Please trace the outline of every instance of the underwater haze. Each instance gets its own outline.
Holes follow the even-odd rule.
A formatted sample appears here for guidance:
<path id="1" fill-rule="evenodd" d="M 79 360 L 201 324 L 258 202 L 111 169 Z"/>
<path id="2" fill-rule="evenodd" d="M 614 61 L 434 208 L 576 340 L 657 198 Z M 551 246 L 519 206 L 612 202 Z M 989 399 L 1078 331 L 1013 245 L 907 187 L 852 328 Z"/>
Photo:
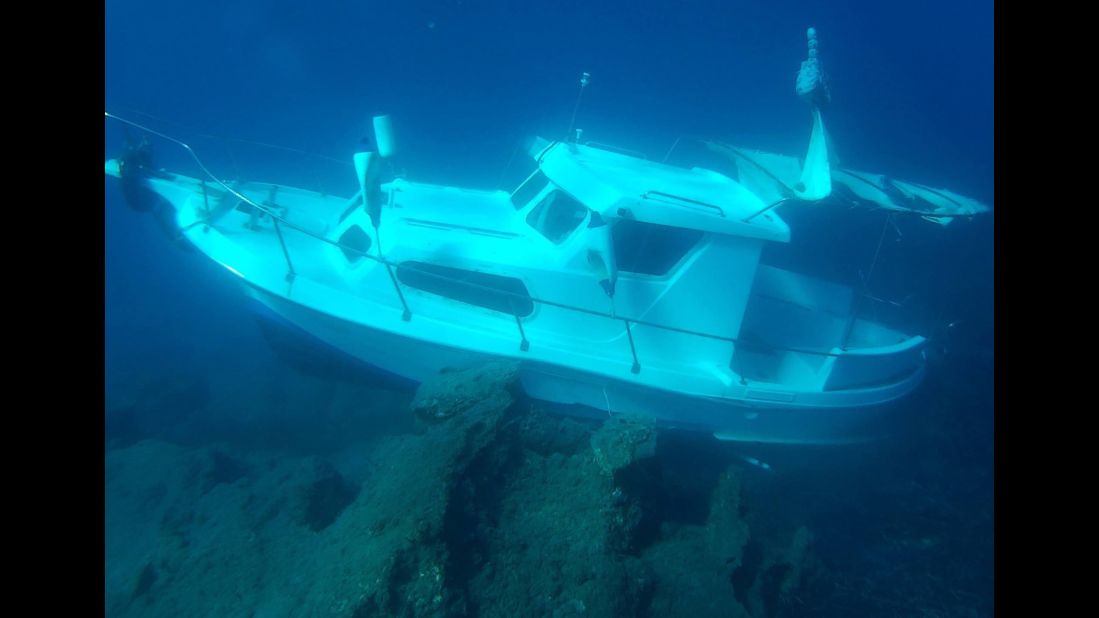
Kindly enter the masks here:
<path id="1" fill-rule="evenodd" d="M 885 440 L 842 446 L 723 442 L 708 433 L 668 429 L 631 418 L 574 418 L 526 397 L 511 366 L 456 367 L 421 385 L 369 371 L 349 357 L 316 348 L 279 325 L 242 291 L 241 279 L 188 242 L 169 217 L 133 209 L 116 177 L 106 176 L 104 213 L 105 505 L 104 610 L 108 616 L 823 616 L 993 616 L 994 213 L 937 223 L 878 210 L 784 205 L 775 210 L 791 228 L 791 243 L 766 245 L 762 261 L 854 287 L 869 296 L 866 314 L 928 339 L 926 378 L 916 391 L 896 404 L 895 434 Z M 994 205 L 993 2 L 602 0 L 449 0 L 292 2 L 251 0 L 108 0 L 105 4 L 105 111 L 128 122 L 105 118 L 105 161 L 148 137 L 156 167 L 196 177 L 202 173 L 179 139 L 221 180 L 284 183 L 347 199 L 360 190 L 351 157 L 373 143 L 372 117 L 388 113 L 401 146 L 394 169 L 408 180 L 512 192 L 534 167 L 525 151 L 533 136 L 562 140 L 572 123 L 588 139 L 687 167 L 698 165 L 736 178 L 736 167 L 691 140 L 699 137 L 803 157 L 813 121 L 794 88 L 810 27 L 815 28 L 832 98 L 824 119 L 839 164 L 941 188 Z"/>

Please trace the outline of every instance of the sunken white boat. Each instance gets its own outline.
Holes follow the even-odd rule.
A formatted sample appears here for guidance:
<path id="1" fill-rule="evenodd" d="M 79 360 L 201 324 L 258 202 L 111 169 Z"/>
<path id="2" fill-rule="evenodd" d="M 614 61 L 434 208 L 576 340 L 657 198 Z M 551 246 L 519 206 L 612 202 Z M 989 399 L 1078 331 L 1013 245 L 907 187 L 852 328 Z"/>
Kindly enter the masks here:
<path id="1" fill-rule="evenodd" d="M 353 154 L 360 192 L 343 198 L 275 183 L 222 181 L 212 175 L 192 177 L 155 169 L 140 148 L 106 163 L 106 174 L 120 178 L 128 200 L 140 209 L 160 209 L 190 244 L 235 275 L 266 313 L 313 340 L 399 378 L 419 382 L 441 371 L 494 359 L 519 360 L 523 386 L 531 397 L 581 414 L 654 416 L 660 424 L 710 432 L 723 439 L 779 443 L 843 443 L 877 436 L 893 402 L 916 390 L 925 373 L 925 338 L 858 316 L 856 293 L 849 287 L 760 263 L 765 244 L 792 242 L 782 210 L 833 198 L 833 184 L 850 178 L 831 168 L 820 108 L 821 80 L 811 31 L 810 56 L 799 76 L 799 92 L 810 102 L 814 127 L 804 161 L 733 149 L 743 162 L 740 181 L 708 169 L 678 167 L 577 141 L 535 139 L 528 150 L 535 170 L 513 191 L 486 191 L 382 177 L 381 168 L 394 149 L 386 117 L 375 118 L 377 149 Z M 881 185 L 879 176 L 849 187 L 861 199 L 904 210 L 912 205 L 892 198 L 921 185 Z M 938 214 L 946 219 L 959 215 L 953 202 L 940 200 Z"/>

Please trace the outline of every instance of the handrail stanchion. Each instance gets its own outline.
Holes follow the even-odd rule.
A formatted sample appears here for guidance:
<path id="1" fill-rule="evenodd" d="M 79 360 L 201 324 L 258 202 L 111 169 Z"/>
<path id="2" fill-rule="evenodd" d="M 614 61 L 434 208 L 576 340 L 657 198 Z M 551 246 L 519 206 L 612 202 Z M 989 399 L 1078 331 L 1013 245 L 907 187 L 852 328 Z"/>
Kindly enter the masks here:
<path id="1" fill-rule="evenodd" d="M 269 197 L 263 204 L 262 212 L 266 213 L 271 219 L 280 244 L 281 249 L 288 266 L 288 272 L 285 278 L 286 281 L 292 284 L 296 278 L 296 272 L 293 266 L 279 223 L 281 218 L 276 211 L 279 207 L 276 202 L 276 198 L 279 186 L 271 184 Z M 254 218 L 258 218 L 255 213 L 255 208 L 252 212 Z"/>
<path id="2" fill-rule="evenodd" d="M 622 318 L 628 339 L 633 360 L 633 364 L 631 368 L 631 373 L 638 374 L 641 369 L 638 359 L 629 320 Z"/>
<path id="3" fill-rule="evenodd" d="M 407 322 L 410 321 L 412 315 L 405 298 L 400 288 L 400 285 L 396 277 L 393 272 L 390 262 L 387 260 L 382 259 L 381 261 L 385 266 L 394 287 L 394 289 L 403 307 L 402 320 Z"/>
<path id="4" fill-rule="evenodd" d="M 887 213 L 875 252 L 866 276 L 862 279 L 863 290 L 863 294 L 857 295 L 852 304 L 850 317 L 844 328 L 840 344 L 842 350 L 847 351 L 850 338 L 855 327 L 859 312 L 864 304 L 864 299 L 868 294 L 869 289 L 868 284 L 873 274 L 876 264 L 878 260 L 885 236 L 892 221 L 892 213 Z"/>
<path id="5" fill-rule="evenodd" d="M 280 227 L 278 218 L 272 217 L 272 221 L 285 259 L 288 267 L 288 272 L 286 276 L 286 282 L 293 283 L 296 278 L 296 273 L 291 261 L 285 241 Z"/>
<path id="6" fill-rule="evenodd" d="M 515 297 L 509 296 L 509 302 L 512 308 L 512 310 L 521 339 L 520 346 L 520 350 L 525 352 L 529 350 L 529 341 L 526 337 L 522 322 L 518 312 L 515 307 Z"/>

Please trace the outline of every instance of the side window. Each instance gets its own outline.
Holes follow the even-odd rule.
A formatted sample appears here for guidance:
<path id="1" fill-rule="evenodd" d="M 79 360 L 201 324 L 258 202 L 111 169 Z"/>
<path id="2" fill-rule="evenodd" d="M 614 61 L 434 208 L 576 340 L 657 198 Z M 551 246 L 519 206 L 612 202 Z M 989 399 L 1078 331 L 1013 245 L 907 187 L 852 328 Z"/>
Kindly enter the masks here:
<path id="1" fill-rule="evenodd" d="M 561 190 L 554 190 L 548 194 L 530 213 L 527 217 L 527 223 L 556 245 L 560 244 L 582 223 L 588 212 L 588 208 Z"/>
<path id="2" fill-rule="evenodd" d="M 666 275 L 704 235 L 703 231 L 647 223 L 629 219 L 621 219 L 613 224 L 612 234 L 618 271 L 650 275 Z"/>
<path id="3" fill-rule="evenodd" d="M 499 312 L 525 317 L 533 313 L 533 304 L 527 289 L 521 280 L 515 278 L 421 262 L 409 261 L 397 265 L 396 276 L 402 284 L 431 293 Z"/>
<path id="4" fill-rule="evenodd" d="M 341 249 L 350 264 L 357 264 L 363 257 L 362 253 L 368 252 L 371 246 L 371 239 L 359 225 L 351 225 L 340 237 L 338 241 Z"/>
<path id="5" fill-rule="evenodd" d="M 548 182 L 548 178 L 538 169 L 532 174 L 511 194 L 510 198 L 516 210 L 520 210 L 529 204 L 532 199 L 545 187 Z"/>

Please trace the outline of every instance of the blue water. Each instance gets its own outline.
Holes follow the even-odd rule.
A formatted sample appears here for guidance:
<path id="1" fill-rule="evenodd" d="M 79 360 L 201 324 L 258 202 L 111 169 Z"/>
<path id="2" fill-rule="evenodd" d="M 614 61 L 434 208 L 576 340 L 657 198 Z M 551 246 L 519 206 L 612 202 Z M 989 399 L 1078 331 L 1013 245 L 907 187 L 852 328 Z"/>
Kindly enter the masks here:
<path id="1" fill-rule="evenodd" d="M 833 97 L 826 121 L 844 165 L 950 189 L 992 204 L 994 175 L 993 2 L 776 1 L 772 2 L 441 0 L 390 3 L 338 0 L 322 3 L 245 0 L 109 0 L 105 7 L 105 109 L 187 140 L 220 175 L 322 187 L 346 196 L 357 189 L 348 163 L 374 114 L 392 113 L 402 146 L 401 164 L 414 180 L 508 189 L 516 176 L 515 151 L 527 136 L 561 137 L 569 124 L 582 71 L 593 75 L 575 120 L 586 138 L 640 150 L 659 160 L 680 135 L 700 135 L 763 149 L 800 154 L 808 134 L 809 118 L 793 88 L 809 25 L 817 28 Z M 907 302 L 880 310 L 935 338 L 936 362 L 925 385 L 908 405 L 918 410 L 909 439 L 888 448 L 796 453 L 763 451 L 784 474 L 746 476 L 745 492 L 777 531 L 809 526 L 820 576 L 803 579 L 797 603 L 768 611 L 770 615 L 992 615 L 993 216 L 941 226 L 910 218 L 886 229 L 881 214 L 782 213 L 801 236 L 791 246 L 768 248 L 767 260 L 850 283 L 865 277 L 876 296 Z M 252 449 L 322 452 L 347 445 L 303 410 L 330 390 L 323 375 L 303 378 L 272 352 L 229 273 L 169 240 L 152 217 L 127 209 L 115 180 L 105 180 L 105 353 L 108 406 L 164 393 L 185 403 L 150 412 L 137 436 L 191 448 L 214 442 Z M 674 437 L 664 456 L 684 476 L 733 457 L 718 443 L 677 447 Z M 154 142 L 160 164 L 193 172 L 184 152 L 164 142 Z M 132 558 L 108 527 L 108 575 Z M 121 125 L 106 121 L 104 158 L 118 155 L 124 139 Z M 351 423 L 356 432 L 407 431 L 398 417 L 381 424 Z M 145 592 L 144 605 L 107 606 L 110 614 L 144 615 L 157 609 Z M 303 159 L 253 144 L 275 144 L 337 160 Z M 195 610 L 215 616 L 214 605 L 195 594 Z M 161 573 L 151 592 L 173 581 Z M 209 135 L 248 140 L 252 143 L 212 140 Z M 194 408 L 204 412 L 175 427 Z"/>

